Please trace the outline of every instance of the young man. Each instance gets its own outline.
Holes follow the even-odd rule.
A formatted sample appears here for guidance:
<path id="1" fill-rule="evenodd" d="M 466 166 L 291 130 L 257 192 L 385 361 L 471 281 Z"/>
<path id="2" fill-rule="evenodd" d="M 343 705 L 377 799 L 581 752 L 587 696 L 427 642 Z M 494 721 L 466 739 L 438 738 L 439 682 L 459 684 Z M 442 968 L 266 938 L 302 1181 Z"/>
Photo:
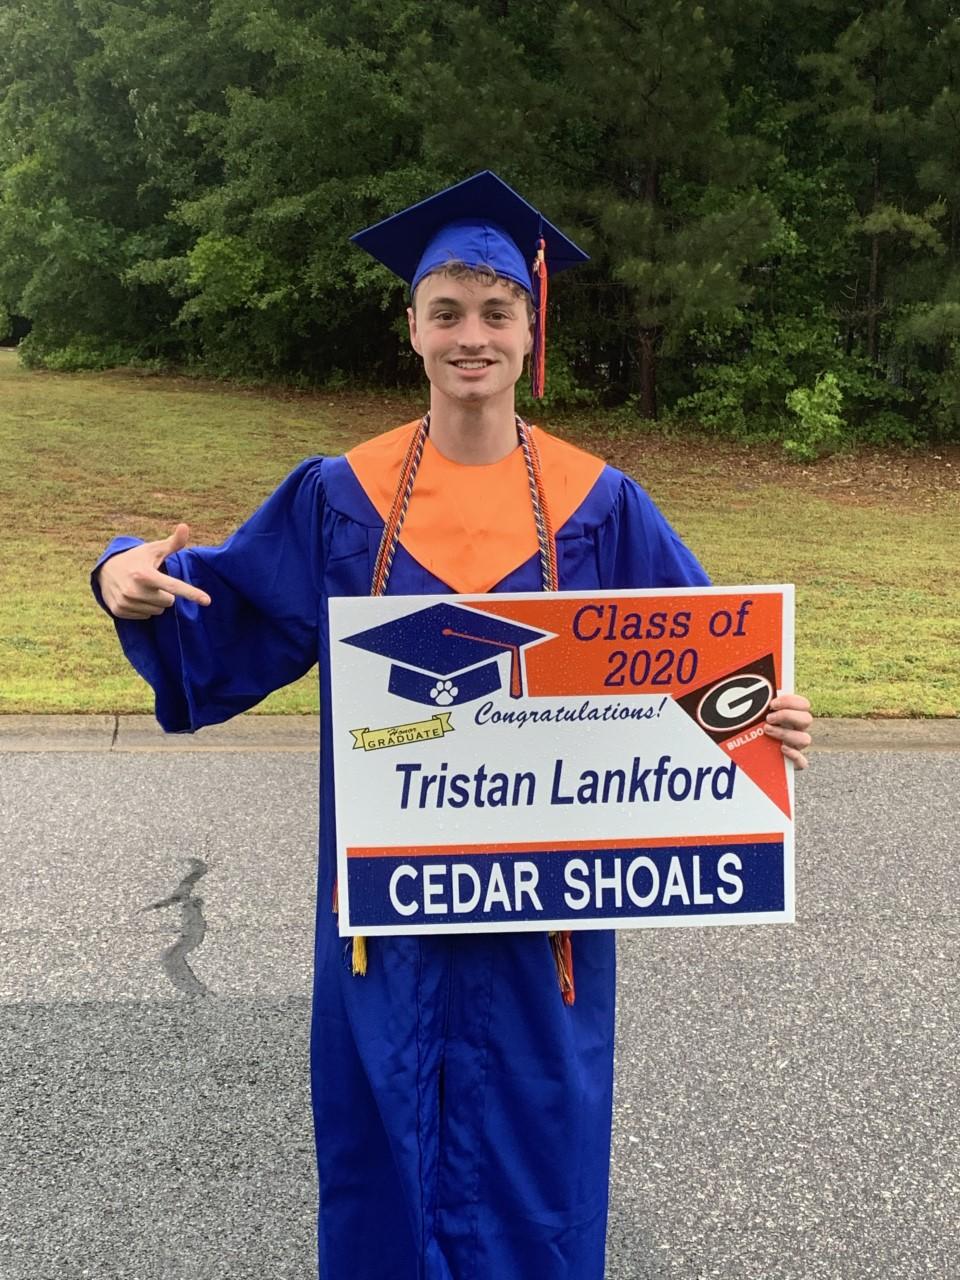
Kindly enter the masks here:
<path id="1" fill-rule="evenodd" d="M 603 1280 L 613 1069 L 615 963 L 612 931 L 578 931 L 566 953 L 540 933 L 375 938 L 366 957 L 338 937 L 335 912 L 335 840 L 326 601 L 332 596 L 663 587 L 704 584 L 707 576 L 638 485 L 600 461 L 518 420 L 513 393 L 527 355 L 542 353 L 542 315 L 532 324 L 530 262 L 543 238 L 551 271 L 584 259 L 582 253 L 493 174 L 480 174 L 354 238 L 411 284 L 410 335 L 430 381 L 430 414 L 332 459 L 311 458 L 299 465 L 257 512 L 219 548 L 188 547 L 186 524 L 158 543 L 115 539 L 95 571 L 95 590 L 113 617 L 127 657 L 156 690 L 156 714 L 166 731 L 188 732 L 239 713 L 319 663 L 321 687 L 321 827 L 312 1044 L 312 1083 L 320 1185 L 319 1249 L 322 1280 Z M 801 768 L 811 720 L 806 699 L 785 695 L 772 702 L 766 728 Z M 577 998 L 570 1004 L 567 962 L 572 959 Z"/>

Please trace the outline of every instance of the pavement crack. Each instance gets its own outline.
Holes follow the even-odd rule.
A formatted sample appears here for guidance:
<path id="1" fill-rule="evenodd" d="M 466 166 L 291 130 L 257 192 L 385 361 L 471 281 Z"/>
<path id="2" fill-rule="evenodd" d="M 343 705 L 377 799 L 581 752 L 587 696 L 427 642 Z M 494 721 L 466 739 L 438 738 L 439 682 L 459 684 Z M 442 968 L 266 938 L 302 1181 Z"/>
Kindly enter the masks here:
<path id="1" fill-rule="evenodd" d="M 193 891 L 195 886 L 208 870 L 207 864 L 199 858 L 190 857 L 191 869 L 170 896 L 140 909 L 144 911 L 156 910 L 177 905 L 181 906 L 181 932 L 176 941 L 162 953 L 162 965 L 168 977 L 176 988 L 189 996 L 206 996 L 210 994 L 208 989 L 192 970 L 186 956 L 200 946 L 206 934 L 206 923 L 203 913 L 203 899 L 194 895 Z"/>
<path id="2" fill-rule="evenodd" d="M 114 714 L 114 723 L 111 741 L 109 750 L 113 750 L 115 748 L 119 733 L 119 714 Z"/>

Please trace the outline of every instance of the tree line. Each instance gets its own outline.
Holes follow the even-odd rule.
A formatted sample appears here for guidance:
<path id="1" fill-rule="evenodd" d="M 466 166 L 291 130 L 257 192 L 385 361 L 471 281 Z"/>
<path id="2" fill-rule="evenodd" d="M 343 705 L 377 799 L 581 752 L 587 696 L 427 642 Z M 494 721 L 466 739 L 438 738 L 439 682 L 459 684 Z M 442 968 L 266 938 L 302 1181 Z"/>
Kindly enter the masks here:
<path id="1" fill-rule="evenodd" d="M 743 436 L 778 438 L 801 457 L 849 440 L 915 443 L 960 437 L 960 6 L 945 0 L 713 0 L 480 0 L 440 5 L 410 0 L 270 0 L 0 0 L 0 330 L 30 329 L 20 348 L 28 363 L 66 369 L 127 362 L 315 384 L 413 385 L 420 369 L 405 340 L 404 291 L 395 278 L 347 242 L 352 232 L 484 167 L 498 172 L 590 252 L 592 262 L 551 282 L 548 402 L 617 406 L 626 420 L 661 417 Z"/>

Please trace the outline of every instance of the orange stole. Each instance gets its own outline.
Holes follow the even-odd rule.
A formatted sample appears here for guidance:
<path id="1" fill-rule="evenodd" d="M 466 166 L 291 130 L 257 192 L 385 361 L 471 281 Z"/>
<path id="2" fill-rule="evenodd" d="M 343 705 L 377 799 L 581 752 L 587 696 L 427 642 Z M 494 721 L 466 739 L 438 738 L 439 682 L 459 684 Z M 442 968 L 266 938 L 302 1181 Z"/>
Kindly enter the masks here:
<path id="1" fill-rule="evenodd" d="M 497 463 L 475 466 L 454 462 L 444 457 L 428 438 L 400 539 L 406 551 L 426 569 L 459 594 L 485 593 L 539 551 L 525 463 L 519 446 Z M 602 460 L 534 427 L 541 460 L 546 499 L 555 532 L 560 529 L 585 499 L 605 466 Z M 396 489 L 403 458 L 419 419 L 374 438 L 349 451 L 345 458 L 381 518 L 387 520 Z"/>

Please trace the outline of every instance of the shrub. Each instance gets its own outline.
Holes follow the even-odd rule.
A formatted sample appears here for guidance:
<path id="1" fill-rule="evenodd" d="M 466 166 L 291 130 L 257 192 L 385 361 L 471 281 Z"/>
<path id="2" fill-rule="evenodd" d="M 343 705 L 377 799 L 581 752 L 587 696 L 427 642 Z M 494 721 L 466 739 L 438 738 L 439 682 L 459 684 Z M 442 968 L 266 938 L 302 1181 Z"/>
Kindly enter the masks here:
<path id="1" fill-rule="evenodd" d="M 535 416 L 540 409 L 570 408 L 575 406 L 592 407 L 598 402 L 598 392 L 580 385 L 561 344 L 555 342 L 547 348 L 546 378 L 545 395 L 537 401 L 531 395 L 529 376 L 524 375 L 517 384 L 516 403 L 518 411 L 526 416 Z"/>
<path id="2" fill-rule="evenodd" d="M 818 376 L 813 388 L 801 387 L 793 389 L 786 395 L 786 404 L 797 420 L 783 441 L 784 450 L 799 461 L 809 461 L 840 448 L 844 440 L 844 422 L 840 412 L 843 401 L 843 395 L 836 374 L 826 372 Z"/>
<path id="3" fill-rule="evenodd" d="M 111 368 L 135 366 L 146 371 L 160 372 L 166 367 L 162 361 L 141 356 L 137 347 L 122 343 L 103 343 L 91 337 L 79 336 L 63 346 L 47 346 L 35 330 L 21 341 L 18 347 L 19 357 L 24 366 L 31 369 L 45 369 L 58 372 L 99 371 Z"/>

